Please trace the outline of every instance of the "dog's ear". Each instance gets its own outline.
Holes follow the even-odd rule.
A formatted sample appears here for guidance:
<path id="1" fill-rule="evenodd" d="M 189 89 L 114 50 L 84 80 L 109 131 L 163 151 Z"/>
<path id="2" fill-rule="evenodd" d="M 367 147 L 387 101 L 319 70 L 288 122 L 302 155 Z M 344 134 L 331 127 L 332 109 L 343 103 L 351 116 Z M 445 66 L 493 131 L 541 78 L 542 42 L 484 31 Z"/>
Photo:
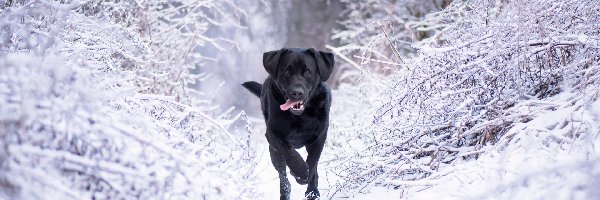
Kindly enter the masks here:
<path id="1" fill-rule="evenodd" d="M 315 59 L 317 63 L 318 67 L 319 74 L 321 79 L 321 81 L 327 81 L 331 74 L 334 66 L 335 61 L 334 60 L 334 55 L 331 53 L 319 51 L 317 51 L 312 48 L 311 48 L 307 50 L 309 54 L 311 54 Z"/>
<path id="2" fill-rule="evenodd" d="M 280 59 L 280 56 L 288 49 L 283 48 L 282 49 L 273 51 L 265 52 L 263 55 L 263 65 L 265 69 L 270 75 L 275 76 L 276 76 L 277 68 L 278 63 Z"/>

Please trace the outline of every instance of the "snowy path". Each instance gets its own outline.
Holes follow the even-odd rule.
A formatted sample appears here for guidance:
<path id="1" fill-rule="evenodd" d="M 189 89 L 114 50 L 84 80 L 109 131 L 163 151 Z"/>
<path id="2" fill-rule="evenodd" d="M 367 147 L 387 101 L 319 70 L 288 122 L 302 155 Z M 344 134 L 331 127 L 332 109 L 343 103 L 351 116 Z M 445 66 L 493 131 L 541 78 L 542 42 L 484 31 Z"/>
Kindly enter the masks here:
<path id="1" fill-rule="evenodd" d="M 270 200 L 279 200 L 279 182 L 278 175 L 271 163 L 268 148 L 268 143 L 264 135 L 264 129 L 265 131 L 264 122 L 261 115 L 259 119 L 258 117 L 251 118 L 253 128 L 251 138 L 252 145 L 256 152 L 255 153 L 259 158 L 258 164 L 254 169 L 254 174 L 257 176 L 256 185 L 257 192 L 263 195 L 259 199 Z M 288 178 L 292 187 L 291 194 L 291 200 L 298 200 L 304 198 L 304 191 L 306 190 L 306 186 L 297 184 L 289 173 L 289 168 L 288 171 Z M 299 149 L 299 153 L 306 159 L 306 153 L 303 149 Z"/>
<path id="2" fill-rule="evenodd" d="M 256 154 L 260 156 L 258 165 L 255 169 L 258 178 L 256 187 L 257 187 L 258 192 L 265 195 L 260 199 L 269 200 L 279 200 L 279 181 L 277 173 L 271 163 L 268 148 L 268 144 L 264 136 L 260 138 L 255 138 L 256 150 Z M 291 194 L 291 200 L 297 200 L 304 199 L 304 193 L 306 189 L 306 185 L 301 185 L 295 182 L 293 177 L 289 173 L 289 168 L 288 171 L 288 178 L 292 187 Z M 330 184 L 335 184 L 327 181 L 326 170 L 320 168 L 319 171 L 320 178 L 319 179 L 319 190 L 323 193 L 328 188 Z M 296 150 L 306 159 L 306 152 L 304 148 Z"/>
<path id="3" fill-rule="evenodd" d="M 277 173 L 271 163 L 269 154 L 268 149 L 268 145 L 265 140 L 264 144 L 259 146 L 259 149 L 257 149 L 257 154 L 261 155 L 260 160 L 258 165 L 255 169 L 258 174 L 258 183 L 257 187 L 259 193 L 263 193 L 264 197 L 261 199 L 270 200 L 279 200 L 279 181 Z M 292 187 L 291 194 L 291 200 L 304 199 L 304 192 L 306 189 L 306 185 L 300 185 L 295 182 L 293 177 L 290 175 L 288 170 L 288 178 Z M 304 151 L 298 151 L 305 154 L 302 156 L 306 156 Z"/>
<path id="4" fill-rule="evenodd" d="M 256 150 L 256 154 L 260 156 L 258 164 L 255 169 L 255 173 L 257 176 L 257 183 L 256 187 L 258 192 L 264 195 L 259 199 L 270 200 L 279 200 L 279 181 L 277 173 L 271 163 L 266 140 L 262 134 L 258 134 L 254 136 L 253 140 Z M 400 192 L 379 187 L 374 187 L 369 193 L 363 194 L 359 194 L 351 198 L 342 198 L 348 200 L 380 199 L 400 199 Z M 332 185 L 336 183 L 336 177 L 332 174 L 328 172 L 324 165 L 319 168 L 319 191 L 324 195 Z M 288 178 L 292 187 L 290 200 L 299 200 L 304 199 L 304 193 L 306 189 L 306 185 L 301 185 L 295 182 L 293 177 L 289 173 L 289 168 L 288 171 Z M 297 150 L 303 158 L 306 158 L 306 150 L 303 148 Z M 336 200 L 341 198 L 332 198 Z M 326 146 L 325 151 L 329 148 Z M 253 132 L 257 134 L 261 132 Z M 325 155 L 328 152 L 324 152 Z"/>

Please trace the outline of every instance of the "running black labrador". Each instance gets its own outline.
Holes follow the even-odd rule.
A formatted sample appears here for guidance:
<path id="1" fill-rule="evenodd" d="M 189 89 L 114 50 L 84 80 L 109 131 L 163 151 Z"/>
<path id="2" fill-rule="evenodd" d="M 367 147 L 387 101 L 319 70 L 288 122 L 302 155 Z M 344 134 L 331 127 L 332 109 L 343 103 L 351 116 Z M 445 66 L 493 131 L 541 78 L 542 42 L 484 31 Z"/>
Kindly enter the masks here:
<path id="1" fill-rule="evenodd" d="M 263 53 L 263 64 L 269 75 L 262 85 L 252 81 L 241 84 L 254 94 L 260 97 L 262 110 L 267 127 L 266 134 L 272 163 L 279 174 L 281 199 L 289 199 L 290 185 L 286 173 L 286 165 L 290 168 L 290 172 L 299 184 L 309 184 L 305 193 L 306 199 L 318 199 L 320 194 L 317 188 L 318 184 L 317 165 L 326 139 L 329 122 L 329 112 L 331 104 L 331 90 L 325 81 L 330 77 L 334 64 L 333 54 L 312 49 L 284 48 L 280 50 Z M 308 154 L 306 163 L 296 150 L 305 146 Z"/>

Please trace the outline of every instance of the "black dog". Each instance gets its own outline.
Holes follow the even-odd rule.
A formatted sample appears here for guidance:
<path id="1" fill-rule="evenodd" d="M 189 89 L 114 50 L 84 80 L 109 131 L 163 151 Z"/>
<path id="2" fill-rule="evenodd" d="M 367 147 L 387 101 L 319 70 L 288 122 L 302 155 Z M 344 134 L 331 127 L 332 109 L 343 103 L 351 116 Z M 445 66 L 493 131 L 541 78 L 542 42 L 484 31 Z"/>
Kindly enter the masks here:
<path id="1" fill-rule="evenodd" d="M 263 64 L 269 75 L 262 85 L 256 82 L 246 82 L 242 85 L 256 95 L 260 97 L 262 110 L 267 127 L 266 134 L 272 163 L 279 174 L 281 199 L 289 199 L 290 185 L 286 173 L 286 165 L 290 168 L 290 172 L 299 184 L 309 184 L 305 193 L 306 199 L 318 199 L 320 194 L 317 188 L 318 184 L 317 165 L 326 139 L 329 122 L 329 112 L 331 104 L 331 90 L 325 81 L 330 77 L 334 64 L 333 54 L 319 51 L 312 49 L 284 48 L 280 50 L 263 53 Z M 306 146 L 308 155 L 305 162 L 296 150 L 294 150 Z"/>

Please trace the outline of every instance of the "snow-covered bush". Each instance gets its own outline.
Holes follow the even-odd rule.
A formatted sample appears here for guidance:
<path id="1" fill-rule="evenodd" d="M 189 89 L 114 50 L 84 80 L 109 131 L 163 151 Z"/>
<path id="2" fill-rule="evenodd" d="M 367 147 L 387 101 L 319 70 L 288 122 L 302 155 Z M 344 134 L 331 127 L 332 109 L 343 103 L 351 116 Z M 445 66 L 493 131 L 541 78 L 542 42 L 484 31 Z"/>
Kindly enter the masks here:
<path id="1" fill-rule="evenodd" d="M 363 68 L 367 68 L 378 74 L 390 74 L 390 70 L 398 69 L 402 63 L 401 57 L 415 53 L 415 48 L 410 45 L 414 42 L 418 42 L 435 35 L 448 24 L 448 18 L 444 12 L 438 12 L 451 4 L 452 0 L 434 0 L 430 1 L 412 0 L 343 0 L 346 6 L 340 21 L 340 28 L 336 29 L 332 38 L 338 40 L 341 46 L 334 48 L 342 54 L 353 55 L 345 59 L 360 63 Z M 341 81 L 357 82 L 356 77 L 346 74 Z M 339 66 L 343 71 L 354 70 L 353 66 L 343 63 Z"/>
<path id="2" fill-rule="evenodd" d="M 200 68 L 208 61 L 215 60 L 196 53 L 199 48 L 213 48 L 223 51 L 236 43 L 225 38 L 215 38 L 207 37 L 205 32 L 212 28 L 223 26 L 229 26 L 240 27 L 237 22 L 243 13 L 232 1 L 197 1 L 193 0 L 161 1 L 151 1 L 117 0 L 113 1 L 86 1 L 76 8 L 76 12 L 101 21 L 107 20 L 117 23 L 125 28 L 125 33 L 136 45 L 127 45 L 130 51 L 141 52 L 141 56 L 120 51 L 126 44 L 107 44 L 114 53 L 110 56 L 119 58 L 120 63 L 114 63 L 114 65 L 135 72 L 137 76 L 135 82 L 142 93 L 163 94 L 176 97 L 178 101 L 189 103 L 190 99 L 185 99 L 192 94 L 185 88 L 190 84 L 195 84 L 197 80 L 209 75 L 204 73 L 194 74 L 194 70 L 200 72 L 205 71 Z M 73 39 L 88 38 L 88 36 L 72 38 Z"/>
<path id="3" fill-rule="evenodd" d="M 107 1 L 97 2 L 25 0 L 3 2 L 0 14 L 0 198 L 49 199 L 236 199 L 253 196 L 254 192 L 251 186 L 254 155 L 248 144 L 248 130 L 234 128 L 232 123 L 246 124 L 244 113 L 215 113 L 213 104 L 187 86 L 199 77 L 190 72 L 205 59 L 194 51 L 208 41 L 217 42 L 221 40 L 202 37 L 202 31 L 210 25 L 219 25 L 211 13 L 227 3 L 208 1 L 173 1 L 146 5 L 137 1 Z"/>
<path id="4" fill-rule="evenodd" d="M 446 175 L 438 172 L 444 168 L 475 159 L 485 153 L 488 144 L 493 144 L 496 151 L 514 147 L 523 135 L 536 134 L 536 138 L 549 146 L 557 145 L 559 149 L 569 149 L 569 145 L 586 139 L 588 146 L 596 142 L 599 119 L 588 111 L 598 102 L 600 62 L 600 14 L 597 10 L 600 6 L 600 2 L 592 0 L 576 1 L 563 0 L 541 1 L 503 1 L 475 0 L 471 1 L 455 1 L 442 11 L 429 15 L 439 21 L 448 22 L 447 26 L 422 41 L 412 44 L 418 50 L 416 55 L 402 62 L 397 58 L 383 56 L 369 57 L 368 49 L 363 49 L 364 61 L 392 66 L 393 73 L 385 77 L 370 74 L 362 67 L 369 64 L 351 63 L 372 81 L 371 91 L 360 94 L 380 97 L 380 105 L 372 114 L 373 126 L 367 129 L 373 141 L 365 147 L 365 151 L 357 150 L 337 172 L 345 179 L 334 191 L 338 193 L 355 193 L 370 185 L 380 184 L 399 188 L 434 185 L 435 180 Z M 538 127 L 550 113 L 569 116 Z M 594 167 L 600 152 L 592 150 L 587 161 Z M 394 52 L 396 47 L 387 42 L 381 42 L 377 48 L 387 48 L 389 52 Z M 343 54 L 344 47 L 332 49 L 342 57 L 349 57 Z M 538 121 L 535 130 L 526 128 L 531 121 Z M 398 39 L 394 35 L 390 35 L 391 40 Z M 592 170 L 590 175 L 598 174 Z M 379 88 L 384 88 L 373 94 Z"/>

